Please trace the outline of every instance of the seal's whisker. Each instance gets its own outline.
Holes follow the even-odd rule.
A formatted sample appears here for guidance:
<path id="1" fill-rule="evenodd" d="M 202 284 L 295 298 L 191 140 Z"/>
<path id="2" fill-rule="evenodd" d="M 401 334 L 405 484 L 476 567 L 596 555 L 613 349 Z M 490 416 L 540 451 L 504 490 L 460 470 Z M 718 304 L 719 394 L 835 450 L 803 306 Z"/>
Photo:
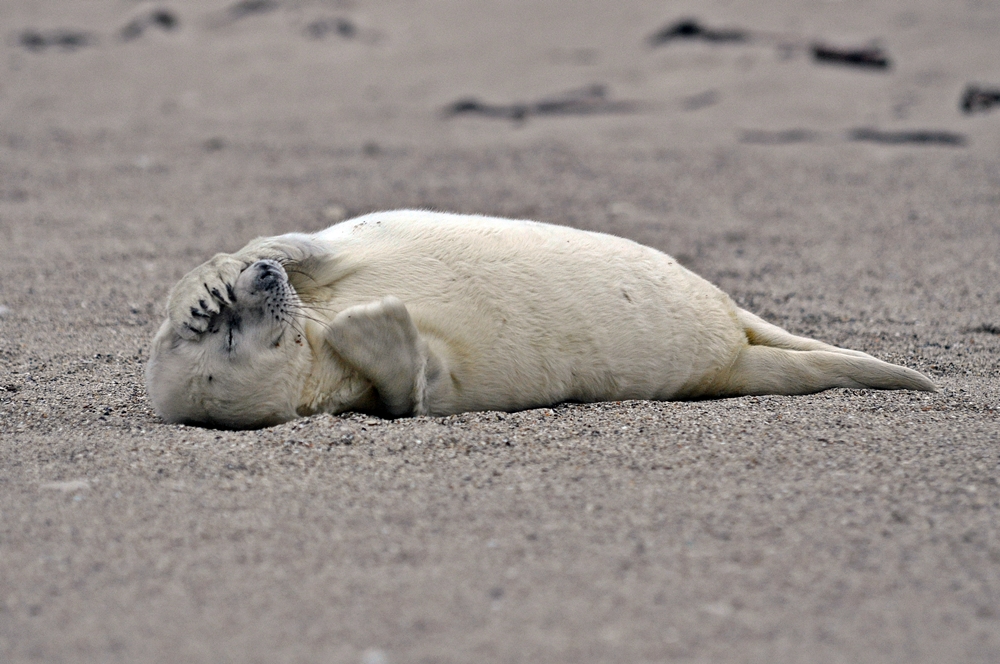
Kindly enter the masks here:
<path id="1" fill-rule="evenodd" d="M 329 307 L 325 307 L 318 305 L 308 304 L 303 307 L 318 312 L 331 314 L 335 314 L 339 313 L 340 309 Z"/>
<path id="2" fill-rule="evenodd" d="M 338 314 L 342 309 L 332 307 L 324 306 L 318 303 L 312 302 L 299 302 L 292 305 L 298 307 L 297 311 L 300 312 L 307 310 L 330 314 Z"/>
<path id="3" fill-rule="evenodd" d="M 296 311 L 292 311 L 291 313 L 293 317 L 298 318 L 309 320 L 324 326 L 327 325 L 327 321 L 321 318 L 314 316 L 308 314 L 300 310 Z"/>
<path id="4" fill-rule="evenodd" d="M 321 324 L 326 324 L 325 320 L 321 318 L 312 316 L 305 314 L 300 313 L 295 316 L 301 318 L 315 322 Z"/>
<path id="5" fill-rule="evenodd" d="M 306 336 L 304 328 L 297 324 L 297 322 L 290 318 L 282 318 L 282 322 L 290 327 L 297 335 L 302 336 Z"/>

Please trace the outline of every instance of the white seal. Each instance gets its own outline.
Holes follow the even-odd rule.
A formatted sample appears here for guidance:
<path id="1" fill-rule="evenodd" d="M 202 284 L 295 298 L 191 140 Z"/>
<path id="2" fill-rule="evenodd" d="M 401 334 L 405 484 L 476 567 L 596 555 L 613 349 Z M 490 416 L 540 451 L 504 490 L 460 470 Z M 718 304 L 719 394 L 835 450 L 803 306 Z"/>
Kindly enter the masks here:
<path id="1" fill-rule="evenodd" d="M 933 383 L 916 371 L 791 334 L 736 306 L 726 294 L 661 252 L 618 237 L 529 221 L 408 210 L 368 214 L 313 234 L 293 234 L 257 239 L 235 254 L 219 254 L 184 277 L 169 295 L 168 317 L 153 340 L 146 387 L 157 412 L 167 421 L 233 428 L 267 426 L 315 413 L 357 410 L 393 417 L 419 414 L 442 415 L 479 410 L 511 411 L 560 403 L 640 399 L 664 400 L 770 394 L 805 394 L 836 387 L 935 390 Z"/>

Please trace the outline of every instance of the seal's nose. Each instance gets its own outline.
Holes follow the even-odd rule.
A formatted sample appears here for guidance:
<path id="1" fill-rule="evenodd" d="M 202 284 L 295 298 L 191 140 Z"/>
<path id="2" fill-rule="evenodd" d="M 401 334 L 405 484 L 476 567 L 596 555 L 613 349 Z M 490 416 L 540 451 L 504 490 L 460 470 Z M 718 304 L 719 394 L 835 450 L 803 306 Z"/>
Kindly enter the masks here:
<path id="1" fill-rule="evenodd" d="M 280 265 L 272 261 L 259 261 L 255 266 L 257 273 L 254 280 L 255 287 L 260 290 L 266 290 L 272 288 L 281 281 L 283 270 Z"/>

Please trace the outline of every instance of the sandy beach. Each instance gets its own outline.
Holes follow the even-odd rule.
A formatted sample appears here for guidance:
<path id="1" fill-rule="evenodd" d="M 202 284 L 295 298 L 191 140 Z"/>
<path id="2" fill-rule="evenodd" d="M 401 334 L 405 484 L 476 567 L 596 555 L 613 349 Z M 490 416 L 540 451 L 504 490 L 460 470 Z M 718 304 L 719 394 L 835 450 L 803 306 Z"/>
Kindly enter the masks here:
<path id="1" fill-rule="evenodd" d="M 245 0 L 241 2 L 21 1 L 0 6 L 0 533 L 0 660 L 7 662 L 327 662 L 367 664 L 498 662 L 997 662 L 1000 651 L 1000 112 L 988 91 L 1000 89 L 1000 8 L 990 3 L 818 1 L 732 2 Z M 316 230 L 366 211 L 411 207 L 525 218 L 621 235 L 666 251 L 757 314 L 792 331 L 923 371 L 942 388 L 937 393 L 835 390 L 804 397 L 760 397 L 693 402 L 622 402 L 388 421 L 357 414 L 314 417 L 259 431 L 231 432 L 163 424 L 146 399 L 142 372 L 171 287 L 188 269 L 260 235 Z"/>

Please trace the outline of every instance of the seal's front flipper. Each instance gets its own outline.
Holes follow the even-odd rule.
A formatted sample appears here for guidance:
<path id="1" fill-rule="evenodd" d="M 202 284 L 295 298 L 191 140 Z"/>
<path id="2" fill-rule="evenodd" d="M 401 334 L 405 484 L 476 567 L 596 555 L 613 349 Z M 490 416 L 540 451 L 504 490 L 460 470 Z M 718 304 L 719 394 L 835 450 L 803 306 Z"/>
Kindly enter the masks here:
<path id="1" fill-rule="evenodd" d="M 394 297 L 386 297 L 380 301 L 352 307 L 340 312 L 328 327 L 326 338 L 333 350 L 348 364 L 355 368 L 372 383 L 391 417 L 426 413 L 426 391 L 428 364 L 435 364 L 427 344 L 420 336 L 403 302 Z"/>
<path id="2" fill-rule="evenodd" d="M 236 304 L 235 284 L 242 272 L 252 265 L 262 260 L 273 260 L 282 266 L 296 291 L 326 285 L 336 261 L 329 258 L 326 248 L 318 244 L 308 235 L 293 233 L 271 238 L 258 238 L 235 254 L 217 254 L 211 259 L 187 273 L 172 289 L 168 303 L 168 317 L 179 336 L 186 339 L 195 339 L 204 333 L 213 331 L 213 320 L 223 309 Z"/>
<path id="3" fill-rule="evenodd" d="M 168 316 L 177 334 L 183 338 L 191 340 L 207 332 L 215 332 L 213 322 L 223 309 L 233 305 L 236 299 L 233 286 L 240 273 L 245 267 L 244 263 L 231 254 L 218 254 L 210 260 L 187 273 L 172 289 L 168 303 Z"/>

